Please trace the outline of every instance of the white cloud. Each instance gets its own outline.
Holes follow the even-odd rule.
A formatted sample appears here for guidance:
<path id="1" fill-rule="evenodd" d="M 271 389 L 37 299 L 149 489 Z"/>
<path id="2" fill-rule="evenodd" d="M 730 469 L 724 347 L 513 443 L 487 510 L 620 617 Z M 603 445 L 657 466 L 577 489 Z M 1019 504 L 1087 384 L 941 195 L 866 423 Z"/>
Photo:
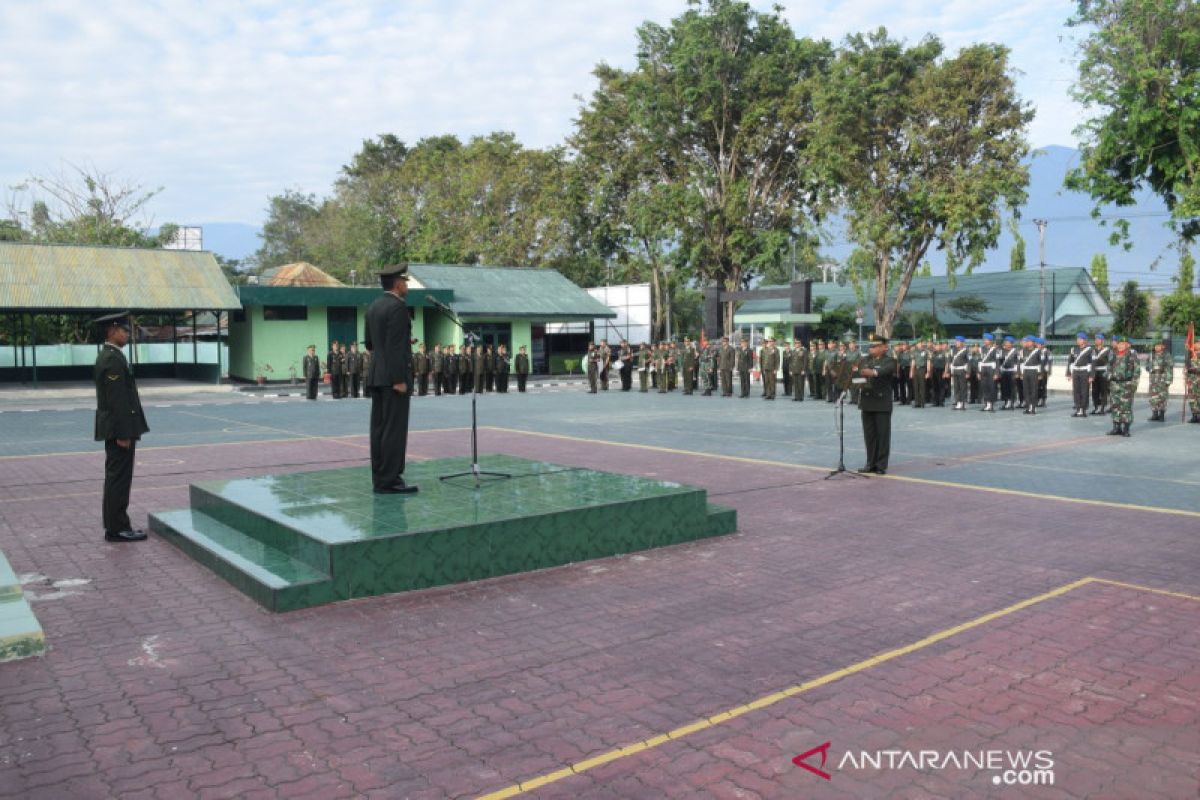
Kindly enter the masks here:
<path id="1" fill-rule="evenodd" d="M 289 187 L 323 194 L 362 140 L 389 131 L 408 141 L 444 133 L 468 136 L 507 129 L 533 147 L 558 143 L 568 133 L 581 96 L 593 90 L 591 71 L 597 63 L 632 64 L 636 26 L 646 18 L 665 23 L 686 8 L 682 0 L 557 0 L 514 0 L 505 4 L 471 0 L 335 3 L 235 0 L 85 3 L 66 0 L 9 0 L 0 6 L 0 120 L 0 182 L 8 186 L 32 174 L 55 172 L 63 160 L 89 163 L 149 186 L 166 186 L 154 209 L 159 221 L 260 221 L 268 196 Z M 846 34 L 886 25 L 893 35 L 914 41 L 933 31 L 952 49 L 981 39 L 1010 45 L 1024 96 L 1039 107 L 1030 137 L 1035 144 L 1068 143 L 1077 113 L 1065 95 L 1072 76 L 1069 47 L 1058 41 L 1072 2 L 862 0 L 855 2 L 793 5 L 785 14 L 799 33 L 839 40 Z"/>

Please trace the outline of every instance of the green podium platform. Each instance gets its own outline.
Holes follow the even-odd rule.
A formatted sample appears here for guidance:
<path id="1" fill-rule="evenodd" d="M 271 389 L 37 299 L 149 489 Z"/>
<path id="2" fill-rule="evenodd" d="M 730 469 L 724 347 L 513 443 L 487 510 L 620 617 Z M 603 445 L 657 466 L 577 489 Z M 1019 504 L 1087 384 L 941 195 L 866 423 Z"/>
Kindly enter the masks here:
<path id="1" fill-rule="evenodd" d="M 489 454 L 484 468 L 512 474 L 509 480 L 486 479 L 478 490 L 469 476 L 441 482 L 439 476 L 470 470 L 469 459 L 457 458 L 411 463 L 404 477 L 421 488 L 417 495 L 373 495 L 368 466 L 191 484 L 189 509 L 152 514 L 149 527 L 270 610 L 286 611 L 355 598 L 399 592 L 511 574 L 680 543 L 735 531 L 736 512 L 707 502 L 705 490 L 674 483 Z"/>

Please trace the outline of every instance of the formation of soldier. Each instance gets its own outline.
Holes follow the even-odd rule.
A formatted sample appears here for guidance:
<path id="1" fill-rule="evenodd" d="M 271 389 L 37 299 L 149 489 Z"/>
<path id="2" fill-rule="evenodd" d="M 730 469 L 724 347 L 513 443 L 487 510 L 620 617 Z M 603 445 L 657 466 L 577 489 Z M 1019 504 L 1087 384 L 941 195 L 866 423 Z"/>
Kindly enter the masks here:
<path id="1" fill-rule="evenodd" d="M 525 392 L 531 365 L 525 346 L 520 347 L 514 359 L 505 345 L 457 346 L 436 344 L 430 352 L 425 343 L 419 343 L 412 357 L 413 370 L 412 393 L 422 396 L 432 394 L 436 396 L 487 392 L 508 393 L 510 374 L 515 374 L 519 392 Z M 369 369 L 371 355 L 352 341 L 348 346 L 334 340 L 323 362 L 317 357 L 315 345 L 309 345 L 302 361 L 302 374 L 306 384 L 308 400 L 316 400 L 319 381 L 327 374 L 333 399 L 354 398 L 369 396 L 365 379 Z"/>
<path id="2" fill-rule="evenodd" d="M 822 400 L 832 404 L 842 397 L 850 404 L 858 404 L 859 389 L 849 380 L 864 356 L 855 342 L 814 339 L 808 347 L 801 341 L 767 339 L 757 352 L 742 338 L 735 347 L 726 336 L 718 342 L 698 343 L 685 336 L 681 343 L 641 344 L 635 351 L 623 340 L 615 351 L 605 342 L 589 347 L 586 358 L 589 392 L 607 391 L 612 368 L 620 369 L 623 391 L 630 391 L 630 372 L 637 372 L 639 392 L 667 393 L 681 387 L 683 393 L 733 397 L 736 372 L 738 397 L 750 397 L 753 371 L 761 374 L 761 398 L 774 401 L 779 392 L 795 401 Z M 1035 336 L 997 338 L 989 332 L 971 344 L 961 335 L 949 340 L 924 339 L 890 344 L 886 354 L 897 362 L 892 382 L 893 402 L 915 408 L 948 406 L 961 412 L 976 404 L 982 412 L 1019 409 L 1031 416 L 1046 406 L 1049 382 L 1054 372 L 1055 357 L 1043 338 Z M 1066 359 L 1066 377 L 1072 389 L 1075 417 L 1110 414 L 1114 422 L 1110 434 L 1129 436 L 1134 396 L 1143 364 L 1125 337 L 1081 332 Z M 1172 356 L 1160 340 L 1149 357 L 1151 421 L 1164 421 L 1174 367 Z M 1200 421 L 1200 346 L 1197 342 L 1195 355 L 1188 360 L 1188 395 L 1194 424 Z"/>

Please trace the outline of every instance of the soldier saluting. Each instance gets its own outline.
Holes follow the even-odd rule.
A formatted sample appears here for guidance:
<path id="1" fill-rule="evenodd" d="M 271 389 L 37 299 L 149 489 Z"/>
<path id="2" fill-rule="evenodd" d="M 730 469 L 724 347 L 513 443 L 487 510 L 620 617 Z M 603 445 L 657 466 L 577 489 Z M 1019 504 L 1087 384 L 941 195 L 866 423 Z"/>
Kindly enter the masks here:
<path id="1" fill-rule="evenodd" d="M 94 366 L 97 401 L 94 431 L 94 439 L 105 443 L 105 476 L 103 492 L 102 514 L 106 541 L 113 542 L 141 541 L 147 539 L 145 531 L 133 529 L 127 512 L 134 468 L 136 442 L 149 430 L 140 401 L 134 376 L 121 349 L 129 342 L 131 328 L 128 311 L 95 319 L 103 332 L 105 339 Z"/>

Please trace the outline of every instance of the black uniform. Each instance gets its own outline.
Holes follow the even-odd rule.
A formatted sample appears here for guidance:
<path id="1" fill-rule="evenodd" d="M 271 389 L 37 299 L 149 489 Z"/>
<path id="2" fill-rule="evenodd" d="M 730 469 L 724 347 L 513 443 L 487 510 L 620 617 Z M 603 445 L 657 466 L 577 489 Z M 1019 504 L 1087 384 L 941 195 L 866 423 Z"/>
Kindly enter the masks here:
<path id="1" fill-rule="evenodd" d="M 365 323 L 365 347 L 371 354 L 367 386 L 373 390 L 370 426 L 370 446 L 373 485 L 376 490 L 390 490 L 400 483 L 404 472 L 412 382 L 411 321 L 406 303 L 392 293 L 384 293 L 367 308 Z M 406 392 L 400 393 L 392 388 L 398 383 L 407 383 Z"/>
<path id="2" fill-rule="evenodd" d="M 361 354 L 356 350 L 349 350 L 344 355 L 344 367 L 348 388 L 348 395 L 353 398 L 358 398 L 360 394 L 361 366 Z"/>
<path id="3" fill-rule="evenodd" d="M 509 384 L 510 358 L 506 353 L 496 352 L 494 359 L 495 385 L 497 393 L 507 393 Z"/>
<path id="4" fill-rule="evenodd" d="M 898 364 L 892 356 L 885 354 L 877 358 L 869 357 L 858 366 L 873 369 L 876 374 L 865 378 L 866 382 L 860 386 L 859 407 L 861 413 L 866 451 L 866 463 L 861 471 L 884 473 L 887 468 L 890 455 L 890 440 L 891 418 L 893 406 L 892 381 Z"/>
<path id="5" fill-rule="evenodd" d="M 1092 415 L 1103 414 L 1108 403 L 1109 385 L 1109 367 L 1112 360 L 1112 349 L 1105 345 L 1096 349 L 1092 362 Z"/>
<path id="6" fill-rule="evenodd" d="M 1094 350 L 1089 344 L 1081 347 L 1077 345 L 1069 352 L 1068 367 L 1072 382 L 1074 412 L 1072 416 L 1086 416 L 1089 402 L 1090 383 Z"/>
<path id="7" fill-rule="evenodd" d="M 140 401 L 133 374 L 122 351 L 114 345 L 105 343 L 101 348 L 94 366 L 97 401 L 94 428 L 94 441 L 104 441 L 106 453 L 102 511 L 105 536 L 131 531 L 132 526 L 127 512 L 134 468 L 136 442 L 149 430 Z M 118 445 L 117 440 L 128 440 L 128 448 Z"/>
<path id="8" fill-rule="evenodd" d="M 314 400 L 317 398 L 318 384 L 321 374 L 320 363 L 319 358 L 315 355 L 309 355 L 305 354 L 302 363 L 302 372 L 305 378 L 307 393 L 307 399 Z"/>
<path id="9" fill-rule="evenodd" d="M 526 391 L 526 384 L 530 369 L 530 364 L 528 354 L 519 353 L 516 357 L 515 364 L 518 386 L 518 391 L 522 393 Z"/>

